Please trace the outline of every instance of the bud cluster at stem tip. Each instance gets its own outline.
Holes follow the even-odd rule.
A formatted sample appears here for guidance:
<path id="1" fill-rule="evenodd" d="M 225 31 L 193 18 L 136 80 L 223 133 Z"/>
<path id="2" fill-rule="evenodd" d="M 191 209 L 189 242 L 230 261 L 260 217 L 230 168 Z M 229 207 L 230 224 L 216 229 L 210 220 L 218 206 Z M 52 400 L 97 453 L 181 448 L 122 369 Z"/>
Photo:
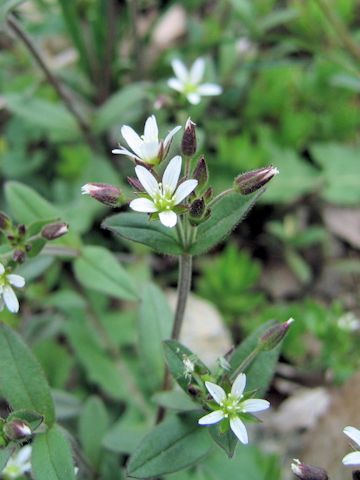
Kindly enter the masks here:
<path id="1" fill-rule="evenodd" d="M 258 190 L 269 182 L 273 177 L 279 173 L 279 170 L 275 167 L 269 166 L 244 173 L 235 178 L 233 186 L 234 190 L 244 195 L 250 194 Z"/>
<path id="2" fill-rule="evenodd" d="M 195 127 L 196 125 L 194 122 L 193 123 L 189 117 L 186 123 L 184 133 L 182 139 L 181 147 L 183 155 L 188 156 L 193 156 L 195 153 L 197 148 L 196 133 Z"/>
<path id="3" fill-rule="evenodd" d="M 101 203 L 108 206 L 113 207 L 119 207 L 126 200 L 121 190 L 117 187 L 109 184 L 101 183 L 97 183 L 89 183 L 85 185 L 81 188 L 81 193 L 84 195 L 89 195 Z"/>

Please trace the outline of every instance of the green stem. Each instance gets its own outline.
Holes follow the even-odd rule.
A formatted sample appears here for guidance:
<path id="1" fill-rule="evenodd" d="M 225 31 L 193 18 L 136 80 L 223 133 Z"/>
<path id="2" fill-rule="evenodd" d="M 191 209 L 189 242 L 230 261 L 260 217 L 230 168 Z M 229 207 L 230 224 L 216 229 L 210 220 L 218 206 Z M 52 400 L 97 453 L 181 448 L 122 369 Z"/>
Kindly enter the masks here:
<path id="1" fill-rule="evenodd" d="M 260 352 L 261 348 L 262 347 L 256 346 L 254 350 L 250 353 L 234 371 L 230 376 L 230 380 L 233 381 L 237 377 L 239 373 L 243 372 L 253 361 Z"/>
<path id="2" fill-rule="evenodd" d="M 207 206 L 209 208 L 213 206 L 220 200 L 227 195 L 233 192 L 234 191 L 233 188 L 231 188 L 226 190 L 225 190 L 212 199 Z"/>
<path id="3" fill-rule="evenodd" d="M 188 254 L 184 253 L 179 258 L 178 294 L 175 315 L 171 337 L 172 340 L 179 340 L 184 317 L 186 305 L 191 286 L 192 272 L 192 256 Z M 168 369 L 165 370 L 163 385 L 163 390 L 169 390 L 171 387 L 171 377 Z M 165 407 L 159 406 L 156 417 L 156 424 L 160 423 L 164 418 L 166 411 Z"/>
<path id="4" fill-rule="evenodd" d="M 75 106 L 74 99 L 70 98 L 60 82 L 48 67 L 39 50 L 14 16 L 11 13 L 7 18 L 7 23 L 11 30 L 24 44 L 42 71 L 49 82 L 53 87 L 63 102 L 66 108 L 75 119 L 86 142 L 92 149 L 98 149 L 98 145 L 96 140 L 93 136 L 89 124 Z"/>

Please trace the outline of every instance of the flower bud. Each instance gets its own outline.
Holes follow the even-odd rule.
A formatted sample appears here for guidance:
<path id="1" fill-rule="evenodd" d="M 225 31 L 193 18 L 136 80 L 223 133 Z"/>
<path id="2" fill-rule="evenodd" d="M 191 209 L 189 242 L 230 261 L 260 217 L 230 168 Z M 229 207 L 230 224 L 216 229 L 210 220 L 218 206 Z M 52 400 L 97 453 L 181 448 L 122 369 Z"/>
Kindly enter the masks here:
<path id="1" fill-rule="evenodd" d="M 144 189 L 140 181 L 136 178 L 131 177 L 127 177 L 127 180 L 130 185 L 137 191 L 142 192 L 144 192 Z"/>
<path id="2" fill-rule="evenodd" d="M 206 161 L 203 155 L 199 160 L 196 166 L 192 175 L 192 178 L 197 180 L 198 182 L 198 191 L 201 191 L 206 186 L 209 179 L 209 173 Z"/>
<path id="3" fill-rule="evenodd" d="M 44 227 L 41 232 L 41 235 L 44 239 L 49 240 L 54 240 L 68 233 L 68 225 L 65 223 L 52 223 L 54 224 L 49 224 Z"/>
<path id="4" fill-rule="evenodd" d="M 191 121 L 190 117 L 189 117 L 185 125 L 185 130 L 182 139 L 181 147 L 182 151 L 182 154 L 186 156 L 192 156 L 195 154 L 197 147 L 196 132 L 195 128 L 196 124 L 195 123 Z"/>
<path id="5" fill-rule="evenodd" d="M 22 263 L 25 261 L 25 257 L 26 255 L 24 251 L 20 249 L 15 249 L 12 255 L 13 260 L 18 263 Z"/>
<path id="6" fill-rule="evenodd" d="M 27 423 L 19 419 L 14 419 L 4 425 L 3 430 L 6 437 L 10 440 L 18 440 L 29 436 L 33 433 L 31 429 Z"/>
<path id="7" fill-rule="evenodd" d="M 273 177 L 279 173 L 278 168 L 271 166 L 255 170 L 244 173 L 235 178 L 233 186 L 234 190 L 244 195 L 247 195 L 252 193 L 259 189 L 269 182 Z"/>
<path id="8" fill-rule="evenodd" d="M 101 203 L 108 206 L 114 207 L 118 207 L 123 203 L 124 199 L 123 193 L 121 191 L 118 187 L 109 184 L 101 183 L 88 183 L 81 188 L 81 193 L 89 195 Z"/>
<path id="9" fill-rule="evenodd" d="M 26 233 L 26 226 L 23 224 L 19 224 L 17 228 L 19 236 L 22 237 L 24 237 Z"/>
<path id="10" fill-rule="evenodd" d="M 204 200 L 207 202 L 211 200 L 213 196 L 213 192 L 214 194 L 212 187 L 210 187 L 205 191 L 204 196 Z"/>
<path id="11" fill-rule="evenodd" d="M 328 476 L 326 471 L 321 468 L 308 465 L 301 463 L 298 459 L 294 459 L 292 465 L 291 463 L 291 468 L 293 472 L 296 476 L 302 480 L 328 480 Z"/>
<path id="12" fill-rule="evenodd" d="M 195 226 L 202 222 L 203 220 L 204 215 L 206 207 L 203 197 L 198 199 L 195 199 L 192 203 L 189 210 L 189 220 L 191 224 Z"/>
<path id="13" fill-rule="evenodd" d="M 294 322 L 294 318 L 290 318 L 289 320 L 283 323 L 278 323 L 270 327 L 259 339 L 259 346 L 262 351 L 269 351 L 275 348 L 285 337 L 290 326 Z"/>
<path id="14" fill-rule="evenodd" d="M 12 223 L 10 219 L 4 212 L 0 212 L 0 230 L 6 231 L 11 227 L 11 223 Z"/>

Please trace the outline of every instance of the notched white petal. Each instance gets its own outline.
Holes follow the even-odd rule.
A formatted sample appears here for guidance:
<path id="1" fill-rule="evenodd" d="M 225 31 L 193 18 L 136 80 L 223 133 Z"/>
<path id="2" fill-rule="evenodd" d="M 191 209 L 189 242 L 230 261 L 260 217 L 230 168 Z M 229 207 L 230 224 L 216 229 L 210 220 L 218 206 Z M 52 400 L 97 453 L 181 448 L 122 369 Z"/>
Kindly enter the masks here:
<path id="1" fill-rule="evenodd" d="M 184 83 L 182 83 L 179 79 L 175 78 L 170 78 L 167 83 L 169 87 L 179 92 L 183 92 L 185 87 Z"/>
<path id="2" fill-rule="evenodd" d="M 244 373 L 240 373 L 236 378 L 232 386 L 231 392 L 235 397 L 239 398 L 243 394 L 246 384 L 246 376 Z"/>
<path id="3" fill-rule="evenodd" d="M 167 147 L 170 143 L 174 135 L 183 127 L 180 126 L 178 126 L 174 128 L 169 132 L 164 141 L 164 147 L 167 148 Z"/>
<path id="4" fill-rule="evenodd" d="M 210 83 L 205 83 L 201 85 L 200 84 L 197 90 L 198 93 L 203 96 L 214 96 L 219 95 L 222 93 L 222 89 L 219 85 Z"/>
<path id="5" fill-rule="evenodd" d="M 176 213 L 170 210 L 168 210 L 166 211 L 160 212 L 159 215 L 160 222 L 165 226 L 171 228 L 175 226 L 177 222 L 177 217 Z"/>
<path id="6" fill-rule="evenodd" d="M 198 182 L 197 180 L 192 179 L 184 181 L 182 184 L 180 184 L 175 193 L 174 196 L 175 205 L 177 205 L 191 193 L 194 191 L 197 186 Z"/>
<path id="7" fill-rule="evenodd" d="M 158 183 L 154 176 L 144 167 L 139 165 L 135 167 L 135 172 L 138 178 L 145 190 L 151 197 L 155 196 L 159 189 Z"/>
<path id="8" fill-rule="evenodd" d="M 150 200 L 146 198 L 139 198 L 132 200 L 129 205 L 131 209 L 138 212 L 149 213 L 153 213 L 157 211 L 158 210 L 154 203 Z"/>
<path id="9" fill-rule="evenodd" d="M 164 172 L 162 180 L 163 186 L 168 192 L 172 195 L 176 188 L 179 178 L 181 170 L 182 159 L 178 154 L 170 161 Z"/>
<path id="10" fill-rule="evenodd" d="M 203 77 L 205 68 L 205 60 L 202 58 L 198 58 L 194 63 L 191 68 L 190 73 L 190 82 L 195 85 L 199 83 Z"/>
<path id="11" fill-rule="evenodd" d="M 342 459 L 342 463 L 347 466 L 353 466 L 360 465 L 360 452 L 356 451 L 357 452 L 352 452 L 347 455 Z"/>
<path id="12" fill-rule="evenodd" d="M 178 59 L 174 59 L 171 63 L 173 69 L 175 74 L 181 82 L 186 82 L 188 78 L 189 74 L 189 73 L 186 67 L 183 62 Z"/>
<path id="13" fill-rule="evenodd" d="M 120 154 L 129 156 L 136 159 L 141 160 L 141 158 L 133 152 L 130 151 L 122 147 L 118 149 L 113 149 L 112 152 L 114 154 Z"/>
<path id="14" fill-rule="evenodd" d="M 248 443 L 248 437 L 246 428 L 243 422 L 237 417 L 234 417 L 230 418 L 230 427 L 233 432 L 239 440 L 241 443 L 246 444 Z"/>
<path id="15" fill-rule="evenodd" d="M 197 422 L 201 425 L 209 425 L 214 424 L 219 422 L 224 418 L 224 414 L 222 410 L 216 410 L 202 417 Z"/>
<path id="16" fill-rule="evenodd" d="M 360 446 L 360 430 L 357 429 L 351 426 L 348 426 L 344 428 L 343 433 L 344 433 L 357 444 Z"/>
<path id="17" fill-rule="evenodd" d="M 13 313 L 17 313 L 19 309 L 19 304 L 18 300 L 14 291 L 9 285 L 5 285 L 3 288 L 3 296 L 4 302 L 8 310 Z"/>
<path id="18" fill-rule="evenodd" d="M 248 399 L 241 403 L 242 411 L 251 413 L 258 412 L 268 409 L 270 407 L 270 403 L 268 401 L 261 399 Z"/>
<path id="19" fill-rule="evenodd" d="M 7 274 L 7 279 L 9 282 L 9 283 L 18 288 L 20 288 L 24 287 L 25 283 L 25 279 L 21 276 L 16 274 L 9 274 L 8 276 Z"/>
<path id="20" fill-rule="evenodd" d="M 144 139 L 145 141 L 149 141 L 158 142 L 158 128 L 156 119 L 154 115 L 151 115 L 146 121 L 144 129 Z"/>
<path id="21" fill-rule="evenodd" d="M 195 105 L 199 104 L 201 100 L 201 96 L 197 93 L 191 93 L 187 95 L 187 97 L 188 101 L 192 104 Z"/>
<path id="22" fill-rule="evenodd" d="M 226 398 L 226 394 L 222 387 L 218 385 L 211 382 L 205 382 L 205 385 L 207 389 L 215 401 L 219 404 Z"/>
<path id="23" fill-rule="evenodd" d="M 142 140 L 139 136 L 130 126 L 124 125 L 121 129 L 121 133 L 123 137 L 127 143 L 130 148 L 139 156 L 141 155 L 141 145 L 143 141 Z"/>

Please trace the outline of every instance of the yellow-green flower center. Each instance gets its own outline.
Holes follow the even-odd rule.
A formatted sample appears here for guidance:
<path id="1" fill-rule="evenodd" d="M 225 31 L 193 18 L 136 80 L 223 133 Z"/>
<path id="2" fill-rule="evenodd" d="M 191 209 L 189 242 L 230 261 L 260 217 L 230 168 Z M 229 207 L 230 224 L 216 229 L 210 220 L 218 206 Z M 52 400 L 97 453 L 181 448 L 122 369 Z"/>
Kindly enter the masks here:
<path id="1" fill-rule="evenodd" d="M 198 89 L 198 86 L 192 83 L 186 83 L 184 86 L 184 94 L 187 95 L 192 93 L 196 93 Z"/>
<path id="2" fill-rule="evenodd" d="M 225 399 L 219 404 L 221 408 L 224 413 L 225 418 L 227 418 L 235 415 L 241 410 L 240 403 L 241 397 L 235 397 L 233 394 L 229 393 Z"/>
<path id="3" fill-rule="evenodd" d="M 175 201 L 173 197 L 173 194 L 170 189 L 165 186 L 165 188 L 160 182 L 159 184 L 159 188 L 158 192 L 154 195 L 153 200 L 154 203 L 158 210 L 158 211 L 162 211 L 171 210 L 175 204 Z"/>

